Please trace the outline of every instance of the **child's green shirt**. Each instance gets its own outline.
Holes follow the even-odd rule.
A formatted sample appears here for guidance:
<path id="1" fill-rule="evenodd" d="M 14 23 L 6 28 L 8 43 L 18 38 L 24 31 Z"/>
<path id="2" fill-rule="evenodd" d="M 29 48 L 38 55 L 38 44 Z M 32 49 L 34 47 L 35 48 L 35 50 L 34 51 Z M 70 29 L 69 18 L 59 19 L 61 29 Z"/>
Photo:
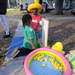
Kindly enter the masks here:
<path id="1" fill-rule="evenodd" d="M 33 28 L 29 26 L 25 25 L 25 27 L 23 27 L 23 31 L 24 37 L 23 46 L 24 48 L 33 49 L 31 44 L 30 43 L 29 39 L 32 39 L 35 46 L 36 48 L 37 45 L 36 36 Z"/>

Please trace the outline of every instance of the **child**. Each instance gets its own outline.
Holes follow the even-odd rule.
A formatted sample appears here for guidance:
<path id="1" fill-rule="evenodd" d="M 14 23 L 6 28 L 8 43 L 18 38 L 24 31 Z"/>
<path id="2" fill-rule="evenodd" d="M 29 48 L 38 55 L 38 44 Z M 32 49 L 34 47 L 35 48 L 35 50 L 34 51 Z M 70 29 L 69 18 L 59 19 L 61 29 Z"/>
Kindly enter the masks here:
<path id="1" fill-rule="evenodd" d="M 37 13 L 40 13 L 42 10 L 42 5 L 40 4 L 39 3 L 40 0 L 34 0 L 34 4 L 33 2 L 28 8 L 28 11 L 32 13 L 29 13 L 30 16 L 31 14 L 32 19 L 32 23 L 29 25 L 34 29 L 36 36 L 38 42 L 38 39 L 42 37 L 40 31 L 38 29 L 38 25 L 42 25 L 42 17 Z"/>
<path id="2" fill-rule="evenodd" d="M 14 50 L 11 54 L 11 55 L 14 59 L 15 56 L 23 55 L 28 54 L 35 49 L 36 49 L 37 45 L 36 36 L 33 28 L 31 27 L 30 26 L 32 19 L 32 18 L 28 13 L 26 16 L 25 14 L 22 18 L 23 28 L 24 39 L 23 44 L 23 48 L 20 49 L 16 48 Z M 18 54 L 19 55 L 17 55 L 17 54 Z"/>

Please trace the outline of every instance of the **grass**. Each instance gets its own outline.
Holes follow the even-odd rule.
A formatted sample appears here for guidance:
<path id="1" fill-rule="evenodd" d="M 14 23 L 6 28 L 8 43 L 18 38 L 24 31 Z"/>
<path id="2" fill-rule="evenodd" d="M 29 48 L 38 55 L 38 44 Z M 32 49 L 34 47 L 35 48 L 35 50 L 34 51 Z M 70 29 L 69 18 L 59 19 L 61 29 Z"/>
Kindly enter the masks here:
<path id="1" fill-rule="evenodd" d="M 6 17 L 11 18 L 23 18 L 21 17 L 25 14 L 27 14 L 27 12 L 23 12 L 19 10 L 21 9 L 13 9 L 15 10 L 7 11 Z"/>
<path id="2" fill-rule="evenodd" d="M 8 12 L 15 11 L 19 11 L 21 9 L 12 9 L 14 10 L 10 9 L 12 11 L 6 11 Z M 9 10 L 8 8 L 7 10 Z"/>
<path id="3" fill-rule="evenodd" d="M 7 11 L 6 17 L 11 18 L 22 18 L 23 15 L 28 13 L 24 11 L 20 11 L 20 9 L 13 9 L 15 10 Z M 55 11 L 56 10 L 53 10 L 49 13 L 45 13 L 39 14 L 40 16 L 51 17 L 65 17 L 65 16 L 67 17 L 70 16 L 68 17 L 73 16 L 75 15 L 72 15 L 70 11 L 69 10 L 67 11 L 68 10 L 63 10 L 63 13 L 65 14 L 61 15 L 54 15 Z"/>

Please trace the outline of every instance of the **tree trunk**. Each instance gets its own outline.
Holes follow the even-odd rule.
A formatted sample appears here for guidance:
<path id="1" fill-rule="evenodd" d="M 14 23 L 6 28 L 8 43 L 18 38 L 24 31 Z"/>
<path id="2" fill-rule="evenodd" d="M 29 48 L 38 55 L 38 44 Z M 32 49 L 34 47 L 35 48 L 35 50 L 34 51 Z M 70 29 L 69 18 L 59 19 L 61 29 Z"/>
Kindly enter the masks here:
<path id="1" fill-rule="evenodd" d="M 58 15 L 62 15 L 63 13 L 63 0 L 55 0 L 55 14 Z"/>

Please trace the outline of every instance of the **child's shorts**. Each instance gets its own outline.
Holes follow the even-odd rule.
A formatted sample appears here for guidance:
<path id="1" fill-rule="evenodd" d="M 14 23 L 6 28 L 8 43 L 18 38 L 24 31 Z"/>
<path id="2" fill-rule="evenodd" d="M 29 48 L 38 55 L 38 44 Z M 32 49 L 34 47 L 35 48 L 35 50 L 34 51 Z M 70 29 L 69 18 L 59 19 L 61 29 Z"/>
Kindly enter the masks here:
<path id="1" fill-rule="evenodd" d="M 34 34 L 36 34 L 36 38 L 37 40 L 42 37 L 40 31 L 39 31 Z"/>

